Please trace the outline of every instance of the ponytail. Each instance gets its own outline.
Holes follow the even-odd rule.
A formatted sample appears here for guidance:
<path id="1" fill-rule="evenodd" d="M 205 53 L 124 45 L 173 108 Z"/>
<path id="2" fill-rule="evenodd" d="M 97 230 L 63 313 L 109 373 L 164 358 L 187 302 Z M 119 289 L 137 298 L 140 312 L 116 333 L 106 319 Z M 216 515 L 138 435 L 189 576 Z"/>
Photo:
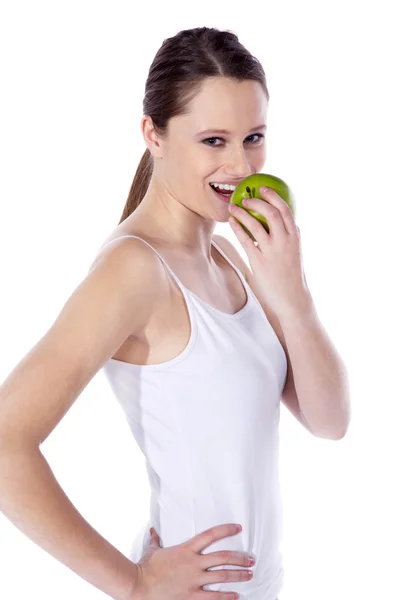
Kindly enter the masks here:
<path id="1" fill-rule="evenodd" d="M 129 193 L 119 224 L 127 218 L 138 206 L 145 195 L 149 185 L 153 169 L 153 159 L 148 148 L 147 148 L 142 157 L 137 168 Z"/>

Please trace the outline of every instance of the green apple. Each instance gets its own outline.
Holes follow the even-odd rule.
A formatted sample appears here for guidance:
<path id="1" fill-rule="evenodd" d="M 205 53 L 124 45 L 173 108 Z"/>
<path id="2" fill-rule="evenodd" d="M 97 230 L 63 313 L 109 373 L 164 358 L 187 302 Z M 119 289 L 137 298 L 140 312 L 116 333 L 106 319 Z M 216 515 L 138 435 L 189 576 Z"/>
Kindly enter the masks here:
<path id="1" fill-rule="evenodd" d="M 266 186 L 272 189 L 287 203 L 295 217 L 295 203 L 294 196 L 288 185 L 280 178 L 270 174 L 260 173 L 256 173 L 245 178 L 235 189 L 230 199 L 230 204 L 236 204 L 245 210 L 260 222 L 269 234 L 269 227 L 265 217 L 259 213 L 242 205 L 243 198 L 258 198 L 265 201 L 260 191 L 260 187 Z M 253 241 L 257 241 L 252 234 L 242 222 L 236 217 L 235 217 Z"/>

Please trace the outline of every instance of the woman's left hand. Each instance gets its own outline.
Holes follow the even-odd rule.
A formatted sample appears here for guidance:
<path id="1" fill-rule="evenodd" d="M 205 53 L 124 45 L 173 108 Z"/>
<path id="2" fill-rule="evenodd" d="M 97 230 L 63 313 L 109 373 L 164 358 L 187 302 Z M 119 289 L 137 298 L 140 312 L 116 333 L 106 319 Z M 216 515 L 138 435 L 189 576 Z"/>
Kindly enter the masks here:
<path id="1" fill-rule="evenodd" d="M 258 247 L 236 219 L 229 219 L 232 228 L 247 254 L 256 283 L 266 303 L 278 315 L 300 309 L 310 301 L 310 293 L 308 289 L 303 268 L 300 240 L 300 229 L 296 224 L 291 210 L 285 201 L 273 189 L 260 187 L 260 191 L 265 200 L 254 198 L 244 200 L 242 204 L 248 208 L 257 212 L 266 218 L 269 228 L 269 234 L 258 220 L 245 210 L 235 205 L 230 205 L 229 209 L 232 215 L 240 220 L 254 236 L 257 241 Z"/>

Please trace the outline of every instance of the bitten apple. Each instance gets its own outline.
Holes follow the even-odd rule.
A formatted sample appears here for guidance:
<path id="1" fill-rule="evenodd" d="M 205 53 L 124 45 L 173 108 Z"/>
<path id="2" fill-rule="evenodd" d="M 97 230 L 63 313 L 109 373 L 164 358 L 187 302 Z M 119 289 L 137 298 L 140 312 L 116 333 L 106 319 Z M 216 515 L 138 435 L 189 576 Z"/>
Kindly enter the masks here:
<path id="1" fill-rule="evenodd" d="M 287 203 L 295 217 L 295 201 L 294 196 L 288 185 L 280 178 L 270 174 L 261 173 L 257 173 L 247 177 L 236 187 L 230 199 L 230 204 L 236 204 L 248 212 L 261 223 L 269 234 L 269 227 L 265 217 L 257 212 L 242 205 L 243 198 L 259 198 L 265 201 L 260 191 L 260 187 L 266 186 L 272 189 Z M 242 222 L 236 217 L 235 217 L 253 241 L 257 241 L 252 234 Z"/>

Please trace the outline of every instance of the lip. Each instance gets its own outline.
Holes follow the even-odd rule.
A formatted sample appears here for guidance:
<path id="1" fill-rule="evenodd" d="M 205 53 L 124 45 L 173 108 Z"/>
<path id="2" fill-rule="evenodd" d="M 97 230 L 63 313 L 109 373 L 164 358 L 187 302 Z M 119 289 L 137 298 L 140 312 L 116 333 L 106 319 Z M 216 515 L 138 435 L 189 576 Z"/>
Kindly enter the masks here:
<path id="1" fill-rule="evenodd" d="M 213 194 L 222 202 L 226 204 L 228 204 L 230 203 L 230 199 L 233 193 L 229 196 L 226 197 L 226 198 L 216 192 L 212 186 L 210 186 L 211 189 Z"/>

